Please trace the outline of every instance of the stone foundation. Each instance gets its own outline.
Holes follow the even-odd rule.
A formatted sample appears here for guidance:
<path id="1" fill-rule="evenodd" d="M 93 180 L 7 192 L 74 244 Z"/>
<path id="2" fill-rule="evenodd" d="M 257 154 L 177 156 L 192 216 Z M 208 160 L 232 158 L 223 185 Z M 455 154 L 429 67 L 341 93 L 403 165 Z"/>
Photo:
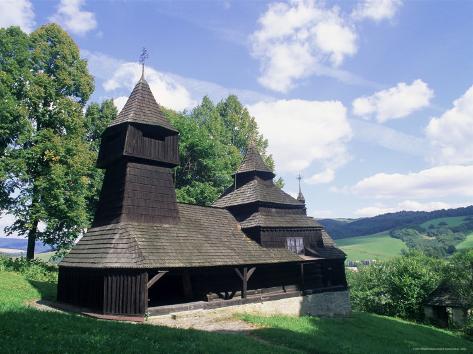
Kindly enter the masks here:
<path id="1" fill-rule="evenodd" d="M 349 299 L 349 293 L 346 289 L 345 291 L 335 291 L 319 293 L 302 296 L 298 296 L 281 299 L 250 303 L 218 308 L 211 310 L 199 310 L 185 311 L 164 315 L 174 318 L 191 316 L 195 316 L 203 312 L 222 313 L 220 312 L 231 313 L 254 313 L 266 315 L 278 315 L 301 316 L 307 315 L 320 316 L 347 316 L 351 314 L 351 305 Z"/>

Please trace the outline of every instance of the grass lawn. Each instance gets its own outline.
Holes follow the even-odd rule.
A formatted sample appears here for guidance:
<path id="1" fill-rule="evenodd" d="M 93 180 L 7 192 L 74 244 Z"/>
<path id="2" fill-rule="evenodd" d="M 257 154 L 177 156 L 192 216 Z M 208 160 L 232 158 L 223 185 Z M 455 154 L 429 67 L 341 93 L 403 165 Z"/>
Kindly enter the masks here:
<path id="1" fill-rule="evenodd" d="M 446 348 L 455 348 L 464 352 L 473 352 L 473 343 L 447 331 L 388 317 L 365 313 L 354 313 L 351 318 L 325 319 L 310 317 L 303 317 L 299 318 L 278 316 L 270 317 L 264 317 L 249 315 L 242 316 L 246 321 L 266 327 L 255 332 L 255 336 L 269 342 L 301 351 L 306 353 L 412 353 L 417 348 L 432 348 L 432 350 Z"/>
<path id="2" fill-rule="evenodd" d="M 56 252 L 54 251 L 50 251 L 52 252 L 46 252 L 35 254 L 35 259 L 37 259 L 41 260 L 45 262 L 49 262 L 51 257 L 55 255 Z"/>
<path id="3" fill-rule="evenodd" d="M 468 341 L 453 333 L 434 328 L 385 317 L 362 313 L 355 313 L 351 318 L 335 319 L 276 317 L 243 316 L 244 320 L 265 327 L 254 330 L 250 335 L 210 333 L 193 330 L 175 329 L 144 324 L 132 324 L 98 320 L 71 314 L 44 312 L 26 306 L 25 302 L 40 298 L 54 299 L 56 286 L 54 282 L 28 280 L 19 273 L 0 271 L 0 347 L 2 353 L 22 352 L 21 353 L 145 353 L 153 352 L 166 353 L 370 353 L 411 353 L 415 347 L 462 348 L 467 352 L 473 351 L 473 342 Z"/>
<path id="4" fill-rule="evenodd" d="M 400 255 L 401 250 L 406 247 L 404 243 L 401 240 L 390 237 L 390 235 L 385 233 L 372 234 L 374 235 L 353 237 L 335 240 L 336 244 L 347 254 L 347 259 L 352 261 L 370 259 L 385 260 Z"/>
<path id="5" fill-rule="evenodd" d="M 444 222 L 448 224 L 449 227 L 452 227 L 459 226 L 464 223 L 465 216 L 460 216 L 458 217 L 446 217 L 433 219 L 420 224 L 420 226 L 426 229 L 428 229 L 430 225 L 435 225 L 433 226 L 438 227 L 440 222 Z"/>
<path id="6" fill-rule="evenodd" d="M 456 247 L 458 250 L 465 249 L 473 248 L 473 233 L 472 233 L 468 235 L 465 240 L 458 244 Z"/>

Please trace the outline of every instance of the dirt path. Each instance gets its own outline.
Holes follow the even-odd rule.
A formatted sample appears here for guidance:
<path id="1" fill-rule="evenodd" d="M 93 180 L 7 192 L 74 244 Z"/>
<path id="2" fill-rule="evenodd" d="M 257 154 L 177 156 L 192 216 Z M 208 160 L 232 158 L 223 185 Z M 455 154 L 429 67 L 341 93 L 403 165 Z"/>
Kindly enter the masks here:
<path id="1" fill-rule="evenodd" d="M 218 310 L 211 311 L 208 310 L 204 311 L 195 311 L 191 313 L 177 313 L 173 315 L 160 316 L 150 317 L 145 323 L 156 325 L 168 326 L 168 327 L 188 329 L 190 328 L 198 330 L 227 333 L 247 333 L 257 328 L 256 326 L 241 320 L 236 317 L 235 312 Z"/>

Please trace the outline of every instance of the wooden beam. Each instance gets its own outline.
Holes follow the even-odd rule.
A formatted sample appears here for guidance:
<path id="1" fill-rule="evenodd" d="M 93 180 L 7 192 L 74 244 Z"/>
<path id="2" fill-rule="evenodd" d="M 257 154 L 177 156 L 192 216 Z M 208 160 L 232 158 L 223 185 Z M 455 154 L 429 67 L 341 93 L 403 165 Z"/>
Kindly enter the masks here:
<path id="1" fill-rule="evenodd" d="M 243 267 L 243 274 L 238 268 L 234 268 L 235 271 L 242 281 L 242 289 L 241 296 L 242 298 L 246 298 L 247 292 L 247 283 L 250 278 L 254 272 L 256 268 L 257 267 L 253 267 L 248 270 L 248 267 Z"/>
<path id="2" fill-rule="evenodd" d="M 190 275 L 188 271 L 184 271 L 184 272 L 182 275 L 183 284 L 183 288 L 184 294 L 186 298 L 191 299 L 193 298 L 193 294 L 192 287 L 191 279 Z"/>
<path id="3" fill-rule="evenodd" d="M 148 289 L 152 286 L 162 277 L 167 273 L 169 272 L 167 271 L 159 271 L 156 275 L 147 282 L 147 287 Z"/>
<path id="4" fill-rule="evenodd" d="M 235 271 L 242 281 L 243 279 L 244 281 L 243 275 L 238 268 L 234 268 Z"/>
<path id="5" fill-rule="evenodd" d="M 247 278 L 248 276 L 247 271 L 247 267 L 244 267 L 243 270 L 243 283 L 242 294 L 242 298 L 244 299 L 246 298 L 247 288 Z"/>
<path id="6" fill-rule="evenodd" d="M 248 272 L 247 277 L 247 279 L 248 281 L 254 272 L 256 268 L 257 267 L 252 267 Z"/>
<path id="7" fill-rule="evenodd" d="M 305 286 L 304 271 L 304 264 L 302 263 L 300 264 L 301 276 L 301 290 L 304 290 Z"/>

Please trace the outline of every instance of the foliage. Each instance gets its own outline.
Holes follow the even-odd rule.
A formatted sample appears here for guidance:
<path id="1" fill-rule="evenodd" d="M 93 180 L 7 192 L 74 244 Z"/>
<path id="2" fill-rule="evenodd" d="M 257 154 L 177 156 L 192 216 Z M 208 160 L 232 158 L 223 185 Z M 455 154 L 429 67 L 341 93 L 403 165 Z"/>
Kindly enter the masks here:
<path id="1" fill-rule="evenodd" d="M 473 308 L 473 249 L 458 252 L 450 258 L 445 271 L 444 281 L 448 286 L 463 303 L 468 304 Z"/>
<path id="2" fill-rule="evenodd" d="M 0 162 L 1 208 L 14 215 L 17 221 L 6 231 L 28 236 L 29 242 L 27 257 L 32 260 L 34 253 L 34 240 L 40 240 L 60 248 L 68 247 L 89 223 L 89 201 L 96 190 L 91 187 L 90 174 L 95 162 L 95 155 L 84 138 L 86 134 L 82 110 L 94 87 L 93 79 L 87 69 L 86 61 L 81 59 L 78 46 L 58 25 L 48 24 L 27 35 L 17 28 L 0 29 L 0 100 L 6 109 L 0 116 L 0 127 L 3 139 L 0 145 Z"/>
<path id="3" fill-rule="evenodd" d="M 209 205 L 213 203 L 227 187 L 231 186 L 233 182 L 232 175 L 238 167 L 249 144 L 255 144 L 269 167 L 274 168 L 274 163 L 271 156 L 266 154 L 267 142 L 259 132 L 255 119 L 251 116 L 245 107 L 239 102 L 237 97 L 232 95 L 216 105 L 207 97 L 203 98 L 202 102 L 189 113 L 179 113 L 169 110 L 165 110 L 166 115 L 179 132 L 180 136 L 179 152 L 180 164 L 176 170 L 176 190 L 178 201 L 192 204 Z M 282 184 L 282 180 L 278 183 Z"/>
<path id="4" fill-rule="evenodd" d="M 287 317 L 281 316 L 266 317 L 248 314 L 241 316 L 245 321 L 264 327 L 253 332 L 254 336 L 268 342 L 285 347 L 294 349 L 304 353 L 412 353 L 415 348 L 465 348 L 466 351 L 473 350 L 473 343 L 464 339 L 458 334 L 432 327 L 387 317 L 366 313 L 355 312 L 348 318 Z"/>
<path id="5" fill-rule="evenodd" d="M 390 230 L 394 228 L 411 227 L 433 219 L 449 217 L 466 217 L 473 216 L 473 206 L 454 209 L 442 210 L 438 210 L 430 212 L 404 211 L 393 213 L 389 213 L 373 217 L 347 221 L 343 221 L 331 219 L 324 219 L 319 221 L 335 239 L 358 236 L 368 235 Z"/>
<path id="6" fill-rule="evenodd" d="M 117 115 L 117 109 L 111 99 L 107 99 L 100 104 L 93 102 L 87 108 L 85 115 L 86 140 L 89 146 L 89 149 L 94 153 L 94 164 L 99 151 L 102 133 Z M 104 174 L 105 174 L 103 169 L 99 169 L 94 166 L 90 166 L 89 173 L 87 177 L 89 180 L 89 189 L 90 193 L 87 199 L 89 214 L 89 221 L 91 222 L 97 205 L 103 180 Z"/>
<path id="7" fill-rule="evenodd" d="M 443 224 L 442 222 L 437 225 L 431 224 L 428 226 L 428 230 L 424 230 L 422 227 L 418 226 L 414 228 L 395 229 L 390 231 L 391 236 L 404 241 L 409 248 L 418 250 L 432 257 L 445 257 L 452 254 L 456 251 L 456 245 L 463 241 L 466 237 L 464 233 L 458 232 L 454 232 Z"/>
<path id="8" fill-rule="evenodd" d="M 17 272 L 21 274 L 26 278 L 32 280 L 55 282 L 57 279 L 57 267 L 51 265 L 47 263 L 37 259 L 33 260 L 27 260 L 23 257 L 15 258 L 0 256 L 0 271 L 12 271 Z"/>
<path id="9" fill-rule="evenodd" d="M 348 280 L 350 287 L 350 294 L 353 308 L 360 311 L 364 311 L 391 316 L 396 316 L 407 319 L 419 320 L 423 319 L 423 303 L 427 297 L 440 283 L 443 276 L 444 262 L 424 255 L 420 253 L 411 251 L 400 257 L 387 261 L 360 268 L 358 272 L 348 272 Z"/>

